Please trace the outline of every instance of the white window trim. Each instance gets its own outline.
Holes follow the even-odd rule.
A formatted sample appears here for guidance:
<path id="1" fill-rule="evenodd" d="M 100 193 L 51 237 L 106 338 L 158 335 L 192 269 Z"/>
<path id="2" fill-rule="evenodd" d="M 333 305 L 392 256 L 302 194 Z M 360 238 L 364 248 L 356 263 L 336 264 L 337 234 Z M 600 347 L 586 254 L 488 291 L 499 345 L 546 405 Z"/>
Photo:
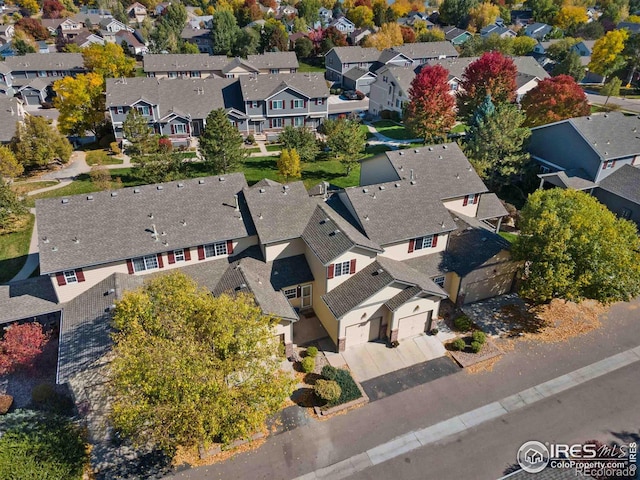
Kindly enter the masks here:
<path id="1" fill-rule="evenodd" d="M 304 108 L 304 100 L 298 99 L 294 99 L 293 102 L 293 108 L 300 109 L 300 108 Z"/>
<path id="2" fill-rule="evenodd" d="M 175 261 L 177 262 L 181 262 L 186 261 L 185 258 L 184 249 L 179 249 L 173 251 Z"/>
<path id="3" fill-rule="evenodd" d="M 204 248 L 205 258 L 211 258 L 224 255 L 227 255 L 227 245 L 226 241 L 221 241 L 223 242 L 218 242 L 210 244 L 205 245 Z"/>
<path id="4" fill-rule="evenodd" d="M 295 117 L 294 116 L 293 125 L 297 127 L 301 127 L 304 126 L 305 122 L 304 121 L 304 117 Z"/>
<path id="5" fill-rule="evenodd" d="M 334 277 L 348 275 L 350 274 L 350 261 L 344 261 L 346 262 L 341 262 L 334 264 Z"/>
<path id="6" fill-rule="evenodd" d="M 433 244 L 433 241 L 434 235 L 424 237 L 420 237 L 415 240 L 414 250 L 419 250 L 423 249 L 432 248 Z"/>
<path id="7" fill-rule="evenodd" d="M 298 298 L 297 292 L 297 288 L 295 286 L 294 288 L 284 289 L 282 291 L 286 298 L 289 299 L 294 299 Z"/>
<path id="8" fill-rule="evenodd" d="M 158 269 L 159 267 L 157 255 L 153 254 L 152 255 L 148 255 L 141 257 L 134 258 L 132 262 L 136 273 L 144 271 Z M 143 262 L 140 267 L 139 262 Z"/>
<path id="9" fill-rule="evenodd" d="M 273 101 L 272 102 L 272 110 L 284 110 L 284 100 L 275 100 Z"/>
<path id="10" fill-rule="evenodd" d="M 475 203 L 476 195 L 477 194 L 469 194 L 467 197 L 467 205 L 472 205 Z"/>
<path id="11" fill-rule="evenodd" d="M 181 123 L 178 123 L 174 124 L 174 130 L 175 134 L 187 134 L 187 131 L 186 124 Z"/>
<path id="12" fill-rule="evenodd" d="M 67 284 L 74 283 L 78 283 L 77 275 L 76 274 L 75 270 L 70 270 L 72 271 L 64 271 L 63 274 L 65 278 L 65 280 Z"/>
<path id="13" fill-rule="evenodd" d="M 442 288 L 444 288 L 445 280 L 446 280 L 445 276 L 438 276 L 433 278 L 433 282 Z"/>

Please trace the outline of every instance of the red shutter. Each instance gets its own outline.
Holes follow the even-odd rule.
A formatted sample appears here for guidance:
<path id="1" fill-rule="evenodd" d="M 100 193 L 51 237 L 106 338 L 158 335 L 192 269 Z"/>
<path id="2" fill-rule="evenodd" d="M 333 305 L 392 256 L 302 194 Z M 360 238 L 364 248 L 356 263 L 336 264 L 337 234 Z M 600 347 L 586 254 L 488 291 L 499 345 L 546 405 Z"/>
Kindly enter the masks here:
<path id="1" fill-rule="evenodd" d="M 439 235 L 435 234 L 433 235 L 432 244 L 432 248 L 435 248 L 437 245 L 437 243 Z"/>
<path id="2" fill-rule="evenodd" d="M 296 298 L 300 298 L 301 296 L 301 287 L 299 284 L 296 289 Z"/>
<path id="3" fill-rule="evenodd" d="M 168 263 L 170 264 L 174 264 L 175 262 L 175 257 L 174 252 L 168 252 Z"/>
<path id="4" fill-rule="evenodd" d="M 198 249 L 198 258 L 199 260 L 203 260 L 205 259 L 205 255 L 204 246 L 201 245 L 197 247 Z"/>
<path id="5" fill-rule="evenodd" d="M 602 168 L 603 170 L 607 168 L 607 164 L 608 162 L 606 161 L 604 162 L 603 163 Z"/>
<path id="6" fill-rule="evenodd" d="M 327 267 L 327 278 L 330 279 L 334 278 L 334 264 L 332 264 Z"/>
<path id="7" fill-rule="evenodd" d="M 227 253 L 228 255 L 232 255 L 233 253 L 233 244 L 232 240 L 227 240 L 226 244 L 227 246 Z"/>
<path id="8" fill-rule="evenodd" d="M 66 285 L 66 280 L 63 273 L 61 272 L 56 274 L 56 278 L 57 280 L 58 286 L 62 286 Z"/>
<path id="9" fill-rule="evenodd" d="M 350 262 L 350 274 L 354 274 L 356 271 L 356 259 L 352 259 Z"/>
<path id="10" fill-rule="evenodd" d="M 316 97 L 314 100 L 316 107 L 318 104 L 318 100 Z"/>
<path id="11" fill-rule="evenodd" d="M 477 204 L 479 201 L 479 195 L 477 194 L 474 195 L 474 200 L 473 204 Z"/>
<path id="12" fill-rule="evenodd" d="M 134 272 L 134 268 L 133 263 L 131 259 L 126 259 L 128 271 L 129 274 L 133 274 Z"/>
<path id="13" fill-rule="evenodd" d="M 170 125 L 171 133 L 171 134 L 175 134 L 175 128 L 173 124 Z"/>
<path id="14" fill-rule="evenodd" d="M 304 100 L 304 107 L 306 110 L 307 106 L 307 100 Z"/>
<path id="15" fill-rule="evenodd" d="M 273 128 L 272 121 L 272 119 L 269 119 L 269 128 Z"/>
<path id="16" fill-rule="evenodd" d="M 76 277 L 78 282 L 83 282 L 85 281 L 85 277 L 83 272 L 82 269 L 76 269 L 75 274 L 76 272 Z"/>
<path id="17" fill-rule="evenodd" d="M 294 107 L 294 100 L 291 100 L 291 109 L 295 108 Z"/>
<path id="18" fill-rule="evenodd" d="M 159 253 L 157 255 L 157 259 L 159 267 L 160 268 L 164 268 L 164 265 L 162 255 L 163 254 Z"/>
<path id="19" fill-rule="evenodd" d="M 408 252 L 408 253 L 412 253 L 414 251 L 415 247 L 415 239 L 411 239 L 409 243 Z"/>
<path id="20" fill-rule="evenodd" d="M 463 202 L 463 206 L 467 206 L 468 202 L 468 195 L 465 195 Z"/>
<path id="21" fill-rule="evenodd" d="M 612 168 L 614 168 L 616 163 L 615 159 L 612 163 Z"/>
<path id="22" fill-rule="evenodd" d="M 191 132 L 190 124 L 188 122 L 186 125 L 186 130 L 187 134 L 190 134 Z"/>
<path id="23" fill-rule="evenodd" d="M 190 248 L 186 248 L 188 249 L 184 249 L 184 253 L 185 261 L 190 261 L 191 259 Z"/>
<path id="24" fill-rule="evenodd" d="M 273 108 L 273 102 L 271 101 L 269 101 L 269 109 L 272 110 Z"/>

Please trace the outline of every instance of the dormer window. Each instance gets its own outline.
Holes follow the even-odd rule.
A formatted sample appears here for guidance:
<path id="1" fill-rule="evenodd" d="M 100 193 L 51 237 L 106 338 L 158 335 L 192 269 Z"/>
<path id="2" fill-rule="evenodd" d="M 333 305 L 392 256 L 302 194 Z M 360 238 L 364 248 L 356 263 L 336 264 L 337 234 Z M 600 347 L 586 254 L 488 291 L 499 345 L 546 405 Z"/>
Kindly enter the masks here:
<path id="1" fill-rule="evenodd" d="M 332 264 L 327 267 L 327 278 L 331 279 L 338 276 L 342 276 L 354 274 L 356 271 L 356 259 L 350 259 L 352 260 Z"/>
<path id="2" fill-rule="evenodd" d="M 425 249 L 434 248 L 437 246 L 438 239 L 438 235 L 428 235 L 430 236 L 419 237 L 415 239 L 410 240 L 409 244 L 408 253 L 411 253 L 416 250 L 421 250 Z"/>
<path id="3" fill-rule="evenodd" d="M 614 168 L 616 162 L 614 161 L 616 160 L 611 160 L 609 161 L 605 161 L 602 168 L 603 170 L 610 169 Z"/>
<path id="4" fill-rule="evenodd" d="M 477 204 L 479 200 L 479 195 L 477 194 L 469 194 L 464 197 L 463 202 L 463 206 Z"/>

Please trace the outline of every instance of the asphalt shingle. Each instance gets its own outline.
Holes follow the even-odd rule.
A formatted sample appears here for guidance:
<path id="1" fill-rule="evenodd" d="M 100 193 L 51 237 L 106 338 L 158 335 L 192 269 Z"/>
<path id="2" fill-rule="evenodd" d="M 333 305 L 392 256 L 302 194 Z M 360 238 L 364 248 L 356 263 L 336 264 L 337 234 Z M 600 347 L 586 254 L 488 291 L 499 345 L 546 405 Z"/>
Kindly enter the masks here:
<path id="1" fill-rule="evenodd" d="M 618 196 L 640 205 L 640 168 L 635 167 L 628 165 L 624 165 L 608 176 L 600 182 L 599 187 Z"/>

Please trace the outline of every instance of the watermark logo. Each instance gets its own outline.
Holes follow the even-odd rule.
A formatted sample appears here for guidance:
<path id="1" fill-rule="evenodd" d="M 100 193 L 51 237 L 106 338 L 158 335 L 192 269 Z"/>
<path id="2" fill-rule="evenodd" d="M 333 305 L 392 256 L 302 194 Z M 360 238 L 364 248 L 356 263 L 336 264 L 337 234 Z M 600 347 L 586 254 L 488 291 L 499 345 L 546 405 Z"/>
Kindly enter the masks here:
<path id="1" fill-rule="evenodd" d="M 528 441 L 521 446 L 517 454 L 517 459 L 520 466 L 525 472 L 532 473 L 539 473 L 547 467 L 550 459 L 550 454 L 548 448 L 543 443 L 536 441 Z"/>

